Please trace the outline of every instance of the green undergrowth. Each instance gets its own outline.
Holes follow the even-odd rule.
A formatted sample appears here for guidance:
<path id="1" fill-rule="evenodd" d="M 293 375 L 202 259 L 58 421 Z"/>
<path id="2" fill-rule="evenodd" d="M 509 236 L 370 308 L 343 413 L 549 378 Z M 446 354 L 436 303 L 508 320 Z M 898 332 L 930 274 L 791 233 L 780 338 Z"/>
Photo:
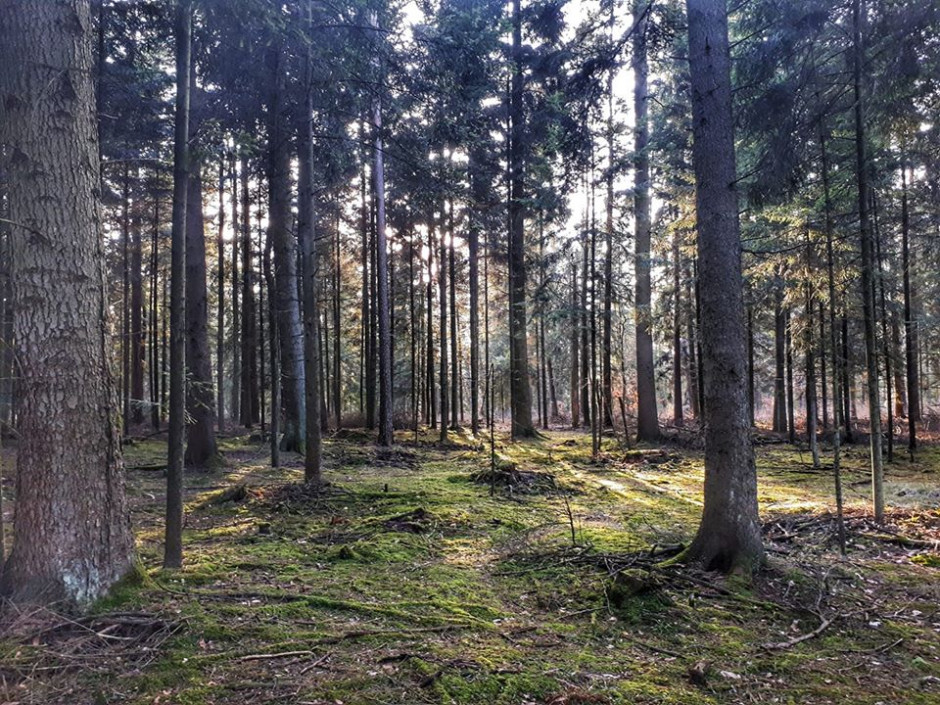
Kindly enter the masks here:
<path id="1" fill-rule="evenodd" d="M 173 627 L 129 645 L 93 638 L 81 647 L 93 653 L 76 668 L 49 655 L 66 649 L 62 642 L 0 637 L 0 700 L 42 703 L 534 703 L 933 703 L 940 697 L 937 553 L 926 551 L 856 552 L 842 563 L 826 541 L 780 544 L 766 572 L 746 583 L 658 568 L 643 555 L 690 541 L 700 515 L 701 452 L 676 447 L 625 449 L 608 437 L 596 459 L 585 434 L 554 431 L 526 444 L 512 444 L 500 433 L 496 440 L 497 463 L 507 482 L 493 485 L 472 479 L 491 467 L 488 440 L 453 433 L 448 447 L 438 447 L 431 432 L 401 435 L 397 447 L 381 452 L 364 431 L 351 429 L 324 441 L 326 489 L 316 494 L 303 489 L 301 459 L 285 453 L 283 469 L 268 468 L 265 444 L 240 435 L 223 439 L 224 467 L 186 475 L 185 569 L 175 572 L 161 570 L 163 474 L 144 467 L 160 463 L 160 442 L 144 440 L 128 448 L 129 487 L 142 570 L 94 608 L 100 613 L 154 614 Z M 831 477 L 806 465 L 807 454 L 789 446 L 775 445 L 758 449 L 761 506 L 766 518 L 808 516 L 829 510 Z M 936 470 L 925 460 L 912 467 L 895 464 L 888 469 L 890 492 L 926 498 Z M 864 506 L 863 453 L 852 448 L 845 459 L 850 508 Z M 777 649 L 765 647 L 813 632 L 823 618 L 834 621 L 814 638 Z M 552 482 L 528 482 L 529 473 Z"/>

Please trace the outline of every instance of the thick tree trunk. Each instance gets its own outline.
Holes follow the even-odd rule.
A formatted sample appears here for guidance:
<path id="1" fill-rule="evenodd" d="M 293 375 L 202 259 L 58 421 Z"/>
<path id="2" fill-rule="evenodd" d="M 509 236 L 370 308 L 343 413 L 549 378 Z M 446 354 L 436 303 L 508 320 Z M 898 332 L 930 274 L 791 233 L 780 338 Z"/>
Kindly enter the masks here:
<path id="1" fill-rule="evenodd" d="M 727 14 L 724 0 L 687 0 L 693 117 L 693 159 L 696 176 L 696 198 L 702 320 L 702 343 L 705 395 L 705 471 L 703 516 L 700 527 L 684 559 L 710 569 L 753 571 L 762 563 L 763 553 L 758 516 L 756 470 L 748 420 L 745 330 L 733 128 Z"/>
<path id="2" fill-rule="evenodd" d="M 291 231 L 291 186 L 290 167 L 291 145 L 285 123 L 286 77 L 285 58 L 279 48 L 271 51 L 272 88 L 268 130 L 269 168 L 269 236 L 273 249 L 273 271 L 275 287 L 269 294 L 276 304 L 271 308 L 277 317 L 270 322 L 278 327 L 278 342 L 280 355 L 282 431 L 281 450 L 304 453 L 303 438 L 305 423 L 303 352 L 303 334 L 300 316 L 297 269 L 297 251 Z"/>
<path id="3" fill-rule="evenodd" d="M 451 410 L 450 414 L 451 428 L 456 431 L 459 427 L 459 414 L 460 410 L 459 397 L 459 367 L 458 344 L 458 326 L 456 300 L 456 254 L 454 206 L 454 200 L 450 197 L 448 207 L 448 232 L 449 246 L 448 250 L 449 280 L 450 327 L 451 393 Z"/>
<path id="4" fill-rule="evenodd" d="M 520 0 L 513 0 L 513 63 L 510 102 L 511 129 L 509 150 L 510 188 L 509 213 L 510 228 L 509 239 L 509 315 L 510 341 L 511 436 L 515 439 L 535 436 L 536 432 L 532 422 L 531 397 L 528 364 L 525 237 L 525 190 L 524 163 L 526 131 L 524 112 L 524 85 L 521 31 L 522 23 Z"/>
<path id="5" fill-rule="evenodd" d="M 16 225 L 10 230 L 13 270 L 14 328 L 18 377 L 16 511 L 12 551 L 2 570 L 1 592 L 17 601 L 66 602 L 85 605 L 100 597 L 133 568 L 134 547 L 125 498 L 119 435 L 116 423 L 117 400 L 109 361 L 103 242 L 99 232 L 99 160 L 93 89 L 92 18 L 88 0 L 54 2 L 26 0 L 5 4 L 0 16 L 0 99 L 6 107 L 5 119 L 0 122 L 0 143 L 10 145 L 16 157 L 7 164 L 9 216 Z"/>
<path id="6" fill-rule="evenodd" d="M 188 427 L 185 460 L 187 467 L 205 467 L 217 461 L 218 453 L 215 431 L 215 403 L 208 335 L 208 311 L 206 254 L 202 195 L 201 164 L 193 160 L 189 177 L 187 202 L 186 303 L 187 412 L 190 422 Z"/>
<path id="7" fill-rule="evenodd" d="M 637 382 L 637 436 L 639 441 L 656 441 L 660 434 L 656 396 L 652 330 L 650 249 L 652 225 L 651 221 L 650 166 L 648 151 L 649 135 L 648 102 L 648 70 L 646 36 L 649 3 L 645 0 L 639 0 L 633 4 L 636 26 L 633 37 L 634 100 L 635 116 L 635 145 L 634 162 L 635 180 L 634 201 L 635 223 L 635 265 L 636 277 L 635 294 Z"/>

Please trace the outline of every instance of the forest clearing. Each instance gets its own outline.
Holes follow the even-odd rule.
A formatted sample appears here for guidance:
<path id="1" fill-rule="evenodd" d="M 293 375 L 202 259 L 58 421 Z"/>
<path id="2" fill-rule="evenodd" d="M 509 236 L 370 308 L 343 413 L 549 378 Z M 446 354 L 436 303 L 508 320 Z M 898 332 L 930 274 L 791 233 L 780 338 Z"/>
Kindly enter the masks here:
<path id="1" fill-rule="evenodd" d="M 498 484 L 489 494 L 490 446 L 461 434 L 443 449 L 424 432 L 388 449 L 375 448 L 363 432 L 352 428 L 324 442 L 327 487 L 321 495 L 304 490 L 301 459 L 291 456 L 280 471 L 270 468 L 265 447 L 242 436 L 222 439 L 227 467 L 187 476 L 186 564 L 180 573 L 158 569 L 162 544 L 163 442 L 144 440 L 127 449 L 130 495 L 142 574 L 95 606 L 82 621 L 44 610 L 19 612 L 0 641 L 1 703 L 512 703 L 935 703 L 940 695 L 940 570 L 937 447 L 927 446 L 914 464 L 898 460 L 886 472 L 891 511 L 885 527 L 875 526 L 866 513 L 869 483 L 863 448 L 849 448 L 845 455 L 848 555 L 840 559 L 833 529 L 831 474 L 808 465 L 804 451 L 782 443 L 760 444 L 757 459 L 763 532 L 771 561 L 753 583 L 672 567 L 665 561 L 691 537 L 700 512 L 701 453 L 677 443 L 624 451 L 614 439 L 605 439 L 603 456 L 592 462 L 589 436 L 556 430 L 524 446 L 508 444 L 502 431 L 496 437 Z"/>

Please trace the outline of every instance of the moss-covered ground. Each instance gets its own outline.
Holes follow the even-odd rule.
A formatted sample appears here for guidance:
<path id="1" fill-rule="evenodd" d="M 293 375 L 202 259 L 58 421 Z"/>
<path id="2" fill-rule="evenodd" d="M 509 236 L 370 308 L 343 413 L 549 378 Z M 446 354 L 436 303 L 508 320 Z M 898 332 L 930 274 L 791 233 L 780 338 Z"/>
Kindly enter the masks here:
<path id="1" fill-rule="evenodd" d="M 126 448 L 129 486 L 142 573 L 96 606 L 86 621 L 40 611 L 7 616 L 7 633 L 0 636 L 0 702 L 89 704 L 386 703 L 576 704 L 581 703 L 940 703 L 940 558 L 930 542 L 940 531 L 940 449 L 926 448 L 914 464 L 901 459 L 888 467 L 890 525 L 877 528 L 867 519 L 866 448 L 850 446 L 843 460 L 850 537 L 847 557 L 840 557 L 833 535 L 831 470 L 811 468 L 807 452 L 779 443 L 758 446 L 761 508 L 769 551 L 768 567 L 752 581 L 649 566 L 694 535 L 700 511 L 702 453 L 679 444 L 626 450 L 607 438 L 599 458 L 592 459 L 589 435 L 555 430 L 525 445 L 496 441 L 499 484 L 486 484 L 491 452 L 485 442 L 459 434 L 443 449 L 426 433 L 381 452 L 364 432 L 340 432 L 325 441 L 326 492 L 315 494 L 303 490 L 301 459 L 287 455 L 283 469 L 270 469 L 265 446 L 240 436 L 224 439 L 225 468 L 187 475 L 185 566 L 181 573 L 161 570 L 164 476 L 157 468 L 166 450 L 159 440 L 140 441 Z"/>

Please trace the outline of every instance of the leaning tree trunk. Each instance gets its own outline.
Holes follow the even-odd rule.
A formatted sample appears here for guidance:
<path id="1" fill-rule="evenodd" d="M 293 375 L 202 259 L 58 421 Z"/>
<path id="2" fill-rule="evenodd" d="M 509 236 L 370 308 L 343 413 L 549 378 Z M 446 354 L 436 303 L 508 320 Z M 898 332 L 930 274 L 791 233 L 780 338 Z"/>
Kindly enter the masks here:
<path id="1" fill-rule="evenodd" d="M 206 254 L 202 196 L 201 165 L 194 158 L 190 175 L 187 203 L 186 252 L 186 308 L 187 414 L 190 420 L 188 428 L 185 461 L 186 467 L 205 467 L 213 463 L 217 457 L 215 400 L 208 335 L 208 311 Z"/>
<path id="2" fill-rule="evenodd" d="M 99 160 L 93 89 L 92 20 L 89 0 L 7 2 L 0 13 L 0 93 L 6 114 L 0 122 L 0 142 L 9 145 L 14 156 L 7 166 L 13 271 L 13 294 L 20 305 L 15 308 L 14 333 L 18 366 L 18 414 L 17 501 L 12 552 L 3 569 L 0 591 L 16 600 L 86 604 L 100 597 L 134 567 L 134 545 L 128 518 L 116 415 L 116 397 L 110 366 L 103 247 L 99 210 Z"/>
<path id="3" fill-rule="evenodd" d="M 739 223 L 738 216 L 727 16 L 725 0 L 687 0 L 693 117 L 693 159 L 696 177 L 696 198 L 702 322 L 701 329 L 705 399 L 705 470 L 703 518 L 696 536 L 683 559 L 710 569 L 753 571 L 761 564 L 763 555 L 758 514 L 755 460 L 750 434 L 746 378 L 746 350 Z"/>
<path id="4" fill-rule="evenodd" d="M 637 435 L 639 441 L 654 441 L 660 436 L 657 409 L 652 331 L 650 246 L 651 235 L 650 163 L 648 154 L 649 132 L 648 107 L 648 69 L 646 39 L 647 16 L 649 3 L 642 0 L 635 3 L 635 13 L 639 14 L 633 38 L 634 104 L 636 114 L 634 167 L 635 175 L 634 205 L 635 211 L 635 259 L 636 281 L 635 288 L 637 391 Z"/>

